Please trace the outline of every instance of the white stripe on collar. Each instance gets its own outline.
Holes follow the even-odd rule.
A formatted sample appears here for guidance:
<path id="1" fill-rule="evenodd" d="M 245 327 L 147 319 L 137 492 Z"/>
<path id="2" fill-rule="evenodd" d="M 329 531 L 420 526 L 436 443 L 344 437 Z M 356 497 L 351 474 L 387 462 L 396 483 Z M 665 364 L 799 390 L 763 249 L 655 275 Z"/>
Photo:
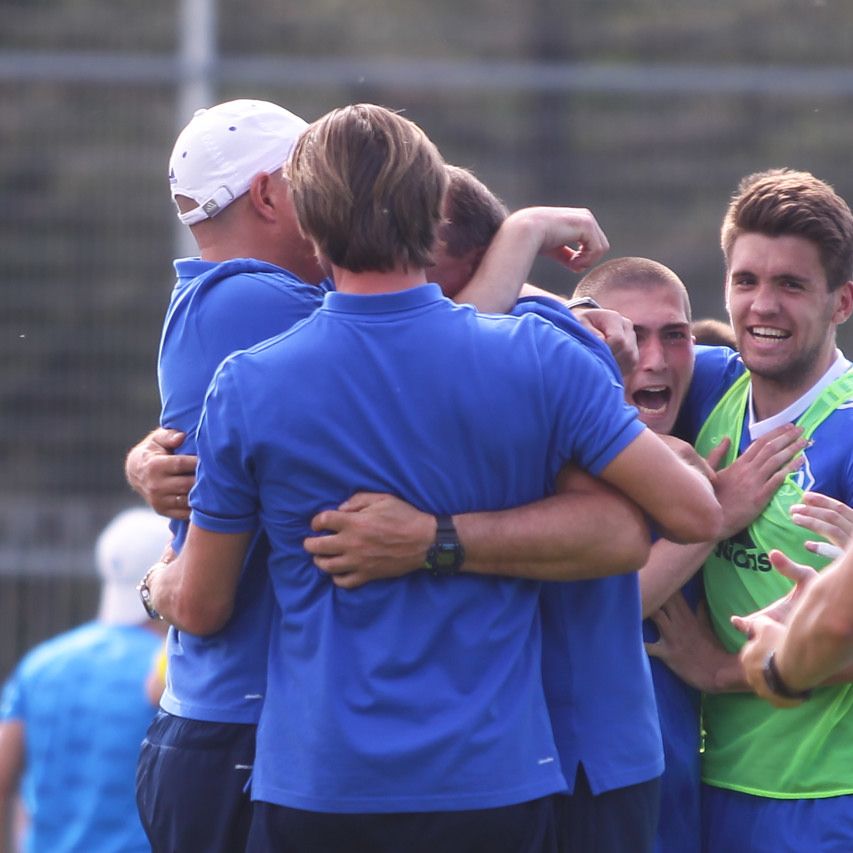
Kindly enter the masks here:
<path id="1" fill-rule="evenodd" d="M 827 387 L 851 368 L 851 362 L 845 358 L 842 352 L 836 348 L 836 359 L 820 380 L 798 399 L 782 411 L 761 421 L 756 421 L 753 404 L 752 387 L 751 383 L 749 390 L 749 414 L 748 425 L 750 441 L 756 440 L 781 425 L 792 422 L 802 415 Z"/>

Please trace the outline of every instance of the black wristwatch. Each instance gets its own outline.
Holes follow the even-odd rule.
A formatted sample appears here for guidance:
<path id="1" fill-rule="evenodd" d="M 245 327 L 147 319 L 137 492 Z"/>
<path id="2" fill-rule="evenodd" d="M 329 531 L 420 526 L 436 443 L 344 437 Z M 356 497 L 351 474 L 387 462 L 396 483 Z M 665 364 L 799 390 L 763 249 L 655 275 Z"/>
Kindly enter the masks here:
<path id="1" fill-rule="evenodd" d="M 775 649 L 768 654 L 763 667 L 762 672 L 766 685 L 771 692 L 780 697 L 787 699 L 804 701 L 810 697 L 812 693 L 811 689 L 800 691 L 794 690 L 787 685 L 782 678 L 776 665 L 775 656 Z"/>
<path id="2" fill-rule="evenodd" d="M 451 517 L 447 515 L 436 516 L 437 524 L 436 539 L 428 550 L 423 568 L 429 571 L 435 576 L 450 576 L 458 574 L 465 559 L 464 549 L 460 542 Z"/>
<path id="3" fill-rule="evenodd" d="M 149 618 L 155 620 L 162 620 L 163 616 L 153 607 L 151 592 L 149 585 L 149 580 L 152 574 L 162 563 L 159 562 L 152 565 L 148 570 L 139 583 L 136 588 L 139 593 L 142 604 Z"/>

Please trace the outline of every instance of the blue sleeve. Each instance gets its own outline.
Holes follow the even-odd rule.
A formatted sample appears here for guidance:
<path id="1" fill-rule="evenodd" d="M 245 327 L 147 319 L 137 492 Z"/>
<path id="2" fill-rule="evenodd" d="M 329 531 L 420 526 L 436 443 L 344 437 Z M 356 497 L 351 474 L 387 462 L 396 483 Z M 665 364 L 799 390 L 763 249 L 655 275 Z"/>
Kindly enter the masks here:
<path id="1" fill-rule="evenodd" d="M 604 341 L 593 334 L 576 318 L 572 311 L 559 301 L 543 297 L 525 297 L 519 300 L 511 313 L 518 316 L 528 313 L 533 313 L 549 321 L 562 332 L 571 336 L 602 361 L 610 371 L 617 382 L 622 383 L 621 371 L 611 351 Z"/>
<path id="2" fill-rule="evenodd" d="M 695 351 L 694 371 L 690 386 L 673 431 L 674 435 L 693 444 L 703 424 L 723 395 L 746 369 L 737 352 L 726 347 L 696 346 Z"/>
<path id="3" fill-rule="evenodd" d="M 199 459 L 196 482 L 190 494 L 191 516 L 192 522 L 203 529 L 221 533 L 241 533 L 255 529 L 259 523 L 259 496 L 249 451 L 250 440 L 239 391 L 239 382 L 236 376 L 235 361 L 233 357 L 226 360 L 216 373 L 206 399 L 199 426 L 197 441 Z"/>
<path id="4" fill-rule="evenodd" d="M 544 339 L 540 352 L 546 391 L 554 408 L 552 421 L 556 424 L 553 450 L 561 462 L 574 461 L 590 473 L 597 475 L 646 428 L 638 419 L 636 409 L 625 402 L 623 388 L 603 361 L 571 337 L 551 331 Z"/>
<path id="5" fill-rule="evenodd" d="M 229 354 L 247 349 L 282 332 L 309 316 L 322 304 L 323 289 L 277 274 L 244 274 L 204 282 L 197 288 L 175 298 L 168 311 L 162 335 L 158 371 L 162 403 L 161 425 L 183 430 L 188 434 L 188 442 L 179 452 L 195 453 L 191 438 L 198 423 L 205 392 L 218 366 Z"/>

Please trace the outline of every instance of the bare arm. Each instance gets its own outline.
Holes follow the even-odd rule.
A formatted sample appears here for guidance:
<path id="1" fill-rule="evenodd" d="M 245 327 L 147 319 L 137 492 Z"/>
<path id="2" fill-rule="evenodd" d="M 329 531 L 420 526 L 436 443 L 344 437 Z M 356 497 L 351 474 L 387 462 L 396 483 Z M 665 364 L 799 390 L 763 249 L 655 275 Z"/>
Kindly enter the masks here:
<path id="1" fill-rule="evenodd" d="M 466 555 L 463 572 L 558 580 L 587 578 L 636 570 L 648 553 L 648 532 L 641 512 L 635 505 L 607 485 L 574 468 L 567 468 L 559 477 L 557 495 L 510 510 L 453 515 L 453 519 Z M 329 535 L 308 538 L 303 543 L 319 568 L 333 575 L 333 581 L 341 587 L 354 587 L 375 579 L 396 577 L 421 568 L 436 532 L 435 518 L 391 495 L 359 493 L 336 510 L 319 513 L 312 521 L 312 529 Z"/>
<path id="2" fill-rule="evenodd" d="M 774 650 L 777 670 L 784 683 L 793 691 L 801 691 L 820 684 L 846 682 L 853 679 L 853 548 L 848 548 L 841 558 L 819 575 L 813 575 L 805 583 L 798 581 L 801 593 L 785 623 L 779 621 L 766 611 L 747 617 L 735 617 L 732 623 L 749 637 L 741 652 L 741 659 L 750 685 L 756 693 L 779 707 L 794 705 L 796 701 L 786 700 L 770 690 L 762 672 L 769 652 Z M 775 568 L 786 575 L 800 568 L 778 552 L 772 552 L 771 557 Z"/>
<path id="3" fill-rule="evenodd" d="M 125 464 L 125 473 L 129 484 L 158 514 L 184 521 L 190 517 L 187 496 L 195 481 L 196 457 L 191 455 L 175 455 L 174 451 L 184 440 L 184 434 L 175 430 L 156 428 L 129 451 Z"/>
<path id="4" fill-rule="evenodd" d="M 156 564 L 149 578 L 152 606 L 163 618 L 179 629 L 199 636 L 214 633 L 225 625 L 232 613 L 235 593 L 241 570 L 253 533 L 225 534 L 208 531 L 190 523 L 187 539 L 181 552 L 173 562 Z"/>
<path id="5" fill-rule="evenodd" d="M 617 488 L 638 504 L 656 522 L 665 537 L 675 541 L 702 542 L 716 538 L 721 526 L 722 514 L 711 483 L 700 471 L 684 462 L 658 436 L 646 429 L 611 461 L 601 473 L 602 478 Z"/>
<path id="6" fill-rule="evenodd" d="M 21 720 L 7 720 L 0 723 L 0 853 L 5 853 L 12 850 L 13 810 L 14 800 L 24 766 L 25 751 L 24 724 Z"/>
<path id="7" fill-rule="evenodd" d="M 587 209 L 534 207 L 516 211 L 507 218 L 495 236 L 472 278 L 456 297 L 457 301 L 474 304 L 480 311 L 500 313 L 509 311 L 516 302 L 521 287 L 528 275 L 533 262 L 540 253 L 548 254 L 575 272 L 581 272 L 598 261 L 609 248 L 607 239 L 594 217 Z"/>

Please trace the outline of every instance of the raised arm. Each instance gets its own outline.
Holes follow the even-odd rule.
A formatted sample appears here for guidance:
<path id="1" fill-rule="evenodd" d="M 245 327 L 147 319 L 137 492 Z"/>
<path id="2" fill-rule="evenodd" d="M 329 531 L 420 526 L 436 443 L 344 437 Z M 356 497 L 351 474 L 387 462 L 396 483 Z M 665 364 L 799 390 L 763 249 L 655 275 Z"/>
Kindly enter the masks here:
<path id="1" fill-rule="evenodd" d="M 548 255 L 575 272 L 581 272 L 596 263 L 609 249 L 607 238 L 590 211 L 579 208 L 531 207 L 514 212 L 502 224 L 470 281 L 455 297 L 457 301 L 474 304 L 481 312 L 504 313 L 512 308 L 538 254 Z"/>

